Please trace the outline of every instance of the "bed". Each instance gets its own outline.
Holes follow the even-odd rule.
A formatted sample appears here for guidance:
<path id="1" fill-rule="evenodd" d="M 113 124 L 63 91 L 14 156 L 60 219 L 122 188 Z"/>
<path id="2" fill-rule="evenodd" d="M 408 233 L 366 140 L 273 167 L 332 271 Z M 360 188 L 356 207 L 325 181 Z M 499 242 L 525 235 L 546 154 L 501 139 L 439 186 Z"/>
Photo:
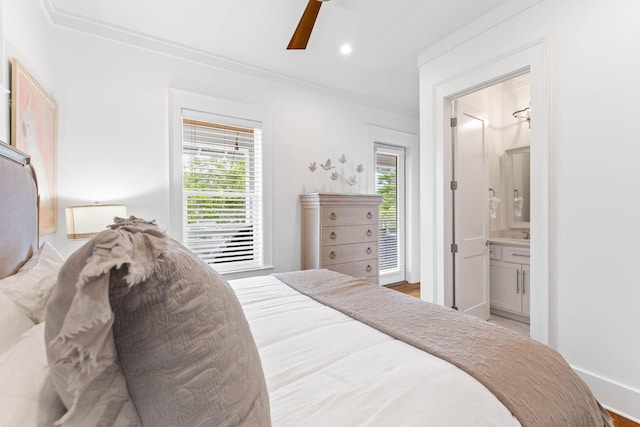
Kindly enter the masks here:
<path id="1" fill-rule="evenodd" d="M 0 226 L 0 373 L 0 426 L 93 425 L 198 426 L 212 425 L 281 426 L 609 426 L 610 418 L 557 352 L 507 330 L 354 278 L 325 270 L 283 273 L 228 282 L 149 222 L 133 218 L 121 219 L 64 261 L 50 244 L 37 245 L 37 185 L 26 155 L 0 144 L 0 193 L 4 212 Z"/>

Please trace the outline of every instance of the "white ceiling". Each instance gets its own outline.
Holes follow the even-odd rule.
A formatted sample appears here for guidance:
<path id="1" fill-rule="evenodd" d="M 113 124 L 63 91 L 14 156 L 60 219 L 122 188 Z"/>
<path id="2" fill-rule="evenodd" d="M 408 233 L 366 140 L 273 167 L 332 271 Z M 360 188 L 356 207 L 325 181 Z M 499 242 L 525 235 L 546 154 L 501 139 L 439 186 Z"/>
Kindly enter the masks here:
<path id="1" fill-rule="evenodd" d="M 111 35 L 132 34 L 171 43 L 175 55 L 175 47 L 190 48 L 215 57 L 218 62 L 237 70 L 239 65 L 265 75 L 290 78 L 330 88 L 415 114 L 418 110 L 418 80 L 417 55 L 427 47 L 508 0 L 334 0 L 323 3 L 307 49 L 302 51 L 287 51 L 286 47 L 308 1 L 306 0 L 43 0 L 57 25 L 80 26 L 85 30 L 103 33 L 106 27 Z M 338 50 L 343 43 L 352 43 L 353 53 L 346 58 Z"/>

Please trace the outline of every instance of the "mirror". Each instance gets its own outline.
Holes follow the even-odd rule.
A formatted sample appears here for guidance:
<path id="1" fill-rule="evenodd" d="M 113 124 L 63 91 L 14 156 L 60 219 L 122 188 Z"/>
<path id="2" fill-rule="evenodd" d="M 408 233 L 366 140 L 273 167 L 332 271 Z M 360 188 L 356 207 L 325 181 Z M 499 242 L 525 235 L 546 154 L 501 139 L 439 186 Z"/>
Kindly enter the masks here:
<path id="1" fill-rule="evenodd" d="M 507 196 L 507 216 L 510 228 L 523 229 L 528 229 L 530 220 L 530 146 L 525 146 L 512 149 L 506 150 L 506 159 L 505 172 Z"/>

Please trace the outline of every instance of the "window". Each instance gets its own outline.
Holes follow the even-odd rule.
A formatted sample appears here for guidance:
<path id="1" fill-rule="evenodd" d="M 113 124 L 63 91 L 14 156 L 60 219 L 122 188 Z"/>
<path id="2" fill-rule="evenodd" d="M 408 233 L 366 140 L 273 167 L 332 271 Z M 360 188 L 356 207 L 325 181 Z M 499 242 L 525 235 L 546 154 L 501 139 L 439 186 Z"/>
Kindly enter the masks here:
<path id="1" fill-rule="evenodd" d="M 172 190 L 171 202 L 172 210 L 171 233 L 191 251 L 218 271 L 228 276 L 240 277 L 236 273 L 269 268 L 270 258 L 268 229 L 264 224 L 269 212 L 265 207 L 265 171 L 263 159 L 264 141 L 264 123 L 253 119 L 257 115 L 248 113 L 249 119 L 203 112 L 203 106 L 224 111 L 228 103 L 234 107 L 240 105 L 210 98 L 194 97 L 196 101 L 209 100 L 213 101 L 204 104 L 196 102 L 193 109 L 184 107 L 185 101 L 174 95 L 173 115 Z M 175 102 L 177 97 L 183 102 Z"/>
<path id="2" fill-rule="evenodd" d="M 396 283 L 405 280 L 405 229 L 404 206 L 404 149 L 400 147 L 394 147 L 376 144 L 375 149 L 375 183 L 376 193 L 383 196 L 380 208 L 380 228 L 379 232 L 380 240 L 379 246 L 380 276 L 382 284 Z"/>

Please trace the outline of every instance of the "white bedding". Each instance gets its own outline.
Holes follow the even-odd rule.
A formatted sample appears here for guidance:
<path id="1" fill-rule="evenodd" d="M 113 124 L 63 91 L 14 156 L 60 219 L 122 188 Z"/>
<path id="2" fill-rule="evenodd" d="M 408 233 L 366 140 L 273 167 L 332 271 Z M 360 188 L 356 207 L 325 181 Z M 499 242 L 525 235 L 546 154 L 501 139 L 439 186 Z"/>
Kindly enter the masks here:
<path id="1" fill-rule="evenodd" d="M 244 309 L 260 353 L 270 397 L 273 426 L 401 426 L 516 426 L 520 425 L 503 404 L 478 381 L 449 363 L 406 344 L 316 302 L 292 289 L 271 275 L 230 281 Z"/>

